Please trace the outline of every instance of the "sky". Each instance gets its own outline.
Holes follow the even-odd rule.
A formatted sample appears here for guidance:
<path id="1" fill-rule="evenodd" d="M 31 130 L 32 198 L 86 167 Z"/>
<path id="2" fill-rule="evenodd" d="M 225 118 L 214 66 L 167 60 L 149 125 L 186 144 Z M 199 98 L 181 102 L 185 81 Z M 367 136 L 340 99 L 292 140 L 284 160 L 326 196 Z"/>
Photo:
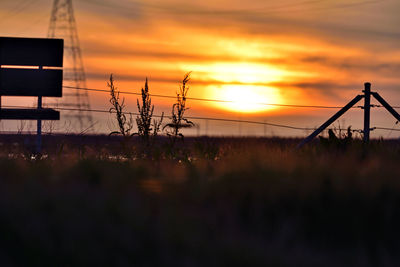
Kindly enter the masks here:
<path id="1" fill-rule="evenodd" d="M 188 97 L 233 101 L 228 103 L 188 100 L 188 116 L 254 121 L 308 128 L 318 127 L 339 109 L 300 108 L 271 106 L 263 104 L 343 106 L 357 95 L 362 93 L 364 82 L 372 82 L 372 91 L 378 91 L 391 105 L 400 106 L 400 45 L 400 2 L 396 0 L 285 0 L 278 1 L 256 0 L 201 0 L 121 0 L 117 1 L 95 0 L 80 0 L 73 3 L 87 79 L 87 87 L 92 88 L 107 89 L 106 83 L 110 73 L 114 74 L 118 88 L 123 91 L 140 92 L 147 76 L 151 94 L 175 95 L 184 74 L 192 71 Z M 52 0 L 0 0 L 0 36 L 47 37 L 52 4 Z M 305 136 L 310 131 L 243 123 L 195 120 L 197 127 L 189 130 L 187 134 L 281 136 Z M 393 117 L 381 108 L 373 108 L 370 126 L 400 129 Z M 363 124 L 362 109 L 354 109 L 344 115 L 334 126 L 361 129 Z M 104 113 L 94 115 L 96 132 L 107 133 L 116 128 L 112 115 Z M 110 106 L 107 93 L 89 92 L 92 109 L 108 110 Z M 173 100 L 153 97 L 156 114 L 170 114 Z M 126 95 L 126 110 L 137 112 L 135 95 Z M 371 137 L 398 137 L 400 132 L 375 130 Z M 19 126 L 2 122 L 3 129 L 12 129 Z M 20 99 L 10 98 L 8 104 L 23 103 Z"/>

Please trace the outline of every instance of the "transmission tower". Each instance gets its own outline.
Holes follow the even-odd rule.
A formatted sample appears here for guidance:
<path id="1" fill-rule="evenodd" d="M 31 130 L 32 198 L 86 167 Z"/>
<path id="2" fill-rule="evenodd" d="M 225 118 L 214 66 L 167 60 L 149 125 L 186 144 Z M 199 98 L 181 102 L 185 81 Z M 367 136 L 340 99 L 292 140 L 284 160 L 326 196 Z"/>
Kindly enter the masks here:
<path id="1" fill-rule="evenodd" d="M 72 129 L 82 132 L 86 130 L 92 126 L 92 116 L 90 112 L 90 104 L 88 91 L 76 89 L 79 88 L 86 88 L 86 79 L 79 41 L 76 23 L 73 10 L 72 0 L 54 0 L 48 32 L 48 38 L 60 38 L 64 39 L 64 72 L 63 85 L 67 87 L 63 91 L 63 98 L 55 104 L 59 107 L 71 109 L 76 109 L 66 111 L 63 115 L 71 124 Z M 74 89 L 68 87 L 73 87 Z"/>

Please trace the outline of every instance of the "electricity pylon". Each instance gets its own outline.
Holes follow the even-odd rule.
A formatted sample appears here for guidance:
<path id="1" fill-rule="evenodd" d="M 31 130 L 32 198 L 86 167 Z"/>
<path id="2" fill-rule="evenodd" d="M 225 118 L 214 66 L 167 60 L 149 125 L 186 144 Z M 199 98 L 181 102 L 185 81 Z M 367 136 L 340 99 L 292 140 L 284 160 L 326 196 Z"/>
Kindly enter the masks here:
<path id="1" fill-rule="evenodd" d="M 90 112 L 90 104 L 88 92 L 84 90 L 79 90 L 79 88 L 86 88 L 86 79 L 79 41 L 78 36 L 76 23 L 73 10 L 72 0 L 54 0 L 48 32 L 48 38 L 60 38 L 64 39 L 64 58 L 63 99 L 55 104 L 60 108 L 65 108 L 69 110 L 60 111 L 64 113 L 63 115 L 71 124 L 72 129 L 82 132 L 92 127 L 92 116 Z"/>

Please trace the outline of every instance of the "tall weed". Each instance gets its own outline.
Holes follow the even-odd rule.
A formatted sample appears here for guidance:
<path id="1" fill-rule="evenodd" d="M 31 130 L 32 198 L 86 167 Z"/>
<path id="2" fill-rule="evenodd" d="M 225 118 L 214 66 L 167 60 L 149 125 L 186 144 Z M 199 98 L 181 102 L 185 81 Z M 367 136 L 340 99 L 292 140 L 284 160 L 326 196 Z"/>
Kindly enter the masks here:
<path id="1" fill-rule="evenodd" d="M 181 138 L 183 141 L 184 135 L 179 131 L 183 128 L 190 128 L 194 126 L 194 123 L 186 118 L 185 117 L 185 111 L 189 109 L 186 105 L 186 98 L 189 88 L 187 84 L 190 80 L 190 76 L 191 72 L 189 72 L 184 75 L 179 91 L 175 94 L 177 95 L 176 102 L 172 107 L 171 118 L 171 122 L 165 125 L 163 128 L 166 132 L 168 137 L 170 137 L 172 146 L 173 146 L 178 138 Z"/>

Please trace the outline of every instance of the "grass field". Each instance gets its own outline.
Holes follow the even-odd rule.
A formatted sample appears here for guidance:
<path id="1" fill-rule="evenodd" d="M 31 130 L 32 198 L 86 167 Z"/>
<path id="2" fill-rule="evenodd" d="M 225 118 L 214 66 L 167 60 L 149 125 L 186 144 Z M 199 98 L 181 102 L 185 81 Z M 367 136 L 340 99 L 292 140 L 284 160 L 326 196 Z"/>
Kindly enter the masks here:
<path id="1" fill-rule="evenodd" d="M 322 146 L 317 142 L 301 150 L 294 149 L 299 140 L 292 139 L 220 138 L 187 138 L 184 143 L 171 149 L 167 140 L 162 140 L 151 149 L 142 149 L 137 141 L 125 142 L 118 138 L 81 136 L 69 137 L 47 137 L 44 141 L 44 158 L 32 160 L 29 153 L 30 140 L 25 136 L 3 136 L 1 145 L 0 174 L 0 266 L 254 266 L 399 266 L 400 232 L 400 141 L 373 141 L 367 151 L 358 141 L 344 148 Z"/>

